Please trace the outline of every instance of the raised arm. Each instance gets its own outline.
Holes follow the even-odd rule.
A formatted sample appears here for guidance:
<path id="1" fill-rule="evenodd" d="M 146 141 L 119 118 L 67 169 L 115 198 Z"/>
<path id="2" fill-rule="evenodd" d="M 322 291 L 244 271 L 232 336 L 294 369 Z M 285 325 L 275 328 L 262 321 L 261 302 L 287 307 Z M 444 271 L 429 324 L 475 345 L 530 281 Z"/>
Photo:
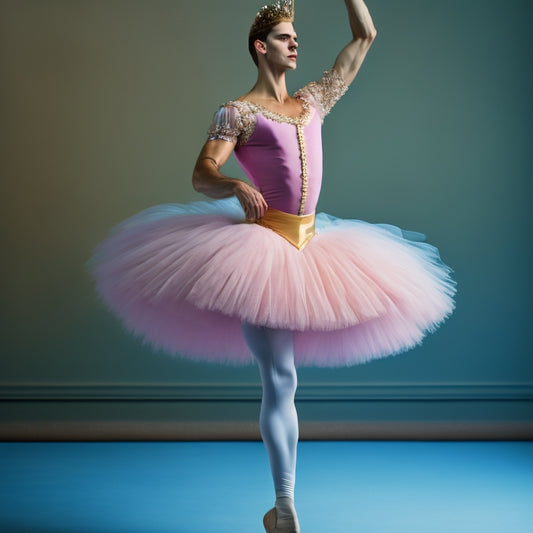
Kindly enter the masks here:
<path id="1" fill-rule="evenodd" d="M 261 193 L 245 182 L 241 180 L 228 177 L 222 174 L 219 169 L 224 165 L 232 153 L 236 143 L 223 140 L 211 140 L 206 142 L 200 153 L 193 171 L 192 182 L 195 190 L 213 198 L 226 198 L 232 196 L 236 196 L 244 210 L 247 219 L 252 221 L 261 218 L 266 213 L 267 205 Z"/>
<path id="2" fill-rule="evenodd" d="M 341 75 L 347 85 L 352 83 L 377 33 L 368 9 L 362 0 L 345 0 L 348 13 L 349 21 L 353 37 L 351 42 L 343 48 L 336 60 L 334 66 L 335 70 Z"/>

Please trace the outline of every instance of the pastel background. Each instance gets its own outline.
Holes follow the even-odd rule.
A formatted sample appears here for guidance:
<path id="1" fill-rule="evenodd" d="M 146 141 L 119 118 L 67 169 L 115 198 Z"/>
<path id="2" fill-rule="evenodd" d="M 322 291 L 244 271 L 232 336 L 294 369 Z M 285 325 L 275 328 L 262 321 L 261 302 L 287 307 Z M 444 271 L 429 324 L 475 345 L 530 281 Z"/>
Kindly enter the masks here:
<path id="1" fill-rule="evenodd" d="M 2 181 L 2 278 L 0 385 L 3 422 L 90 421 L 235 422 L 256 420 L 260 390 L 257 367 L 237 368 L 194 363 L 156 353 L 125 332 L 95 296 L 84 265 L 95 245 L 122 219 L 156 203 L 199 200 L 190 183 L 191 171 L 214 111 L 222 103 L 250 90 L 256 71 L 246 49 L 247 30 L 261 2 L 239 0 L 188 2 L 157 0 L 72 1 L 2 0 L 0 7 L 0 165 Z M 340 216 L 389 223 L 424 232 L 454 271 L 458 284 L 457 311 L 440 330 L 411 352 L 357 367 L 330 370 L 301 369 L 299 406 L 302 422 L 370 422 L 523 423 L 533 419 L 533 366 L 531 362 L 531 172 L 530 168 L 532 64 L 530 36 L 533 8 L 527 0 L 484 1 L 368 0 L 379 35 L 354 84 L 325 121 L 324 189 L 318 209 Z M 321 75 L 350 37 L 343 1 L 299 0 L 296 25 L 300 44 L 298 70 L 287 77 L 290 91 Z M 243 177 L 234 160 L 225 169 L 226 174 Z"/>

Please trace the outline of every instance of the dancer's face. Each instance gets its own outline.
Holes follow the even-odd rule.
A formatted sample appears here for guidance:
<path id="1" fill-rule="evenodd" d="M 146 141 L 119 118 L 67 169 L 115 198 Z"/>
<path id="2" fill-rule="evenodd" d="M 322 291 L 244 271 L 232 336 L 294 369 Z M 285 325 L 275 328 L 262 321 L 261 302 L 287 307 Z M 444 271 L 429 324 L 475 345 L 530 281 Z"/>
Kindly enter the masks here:
<path id="1" fill-rule="evenodd" d="M 269 64 L 273 66 L 280 67 L 284 69 L 295 69 L 297 61 L 297 46 L 298 48 L 297 36 L 294 30 L 292 23 L 288 22 L 282 22 L 273 27 L 266 39 L 265 47 L 266 53 L 264 56 Z"/>

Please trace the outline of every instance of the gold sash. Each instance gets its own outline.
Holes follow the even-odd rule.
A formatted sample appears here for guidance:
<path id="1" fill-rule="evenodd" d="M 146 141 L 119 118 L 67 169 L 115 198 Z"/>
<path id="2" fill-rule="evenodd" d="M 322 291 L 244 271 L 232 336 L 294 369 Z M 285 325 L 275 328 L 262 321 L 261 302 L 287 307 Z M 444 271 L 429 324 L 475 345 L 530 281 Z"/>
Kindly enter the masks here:
<path id="1" fill-rule="evenodd" d="M 312 214 L 300 216 L 291 214 L 271 208 L 268 208 L 266 213 L 262 218 L 255 221 L 255 223 L 272 230 L 285 239 L 299 250 L 303 249 L 310 241 L 315 233 L 315 215 Z"/>

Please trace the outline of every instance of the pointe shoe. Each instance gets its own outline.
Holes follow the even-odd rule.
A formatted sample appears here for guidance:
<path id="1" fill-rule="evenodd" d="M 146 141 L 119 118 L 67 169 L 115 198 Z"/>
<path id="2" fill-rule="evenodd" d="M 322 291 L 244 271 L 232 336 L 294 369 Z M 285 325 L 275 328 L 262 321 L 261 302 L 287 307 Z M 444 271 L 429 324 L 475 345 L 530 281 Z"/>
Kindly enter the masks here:
<path id="1" fill-rule="evenodd" d="M 300 529 L 298 523 L 294 525 L 286 527 L 276 527 L 277 517 L 276 511 L 275 507 L 267 512 L 263 518 L 263 522 L 265 529 L 267 533 L 300 533 Z"/>

